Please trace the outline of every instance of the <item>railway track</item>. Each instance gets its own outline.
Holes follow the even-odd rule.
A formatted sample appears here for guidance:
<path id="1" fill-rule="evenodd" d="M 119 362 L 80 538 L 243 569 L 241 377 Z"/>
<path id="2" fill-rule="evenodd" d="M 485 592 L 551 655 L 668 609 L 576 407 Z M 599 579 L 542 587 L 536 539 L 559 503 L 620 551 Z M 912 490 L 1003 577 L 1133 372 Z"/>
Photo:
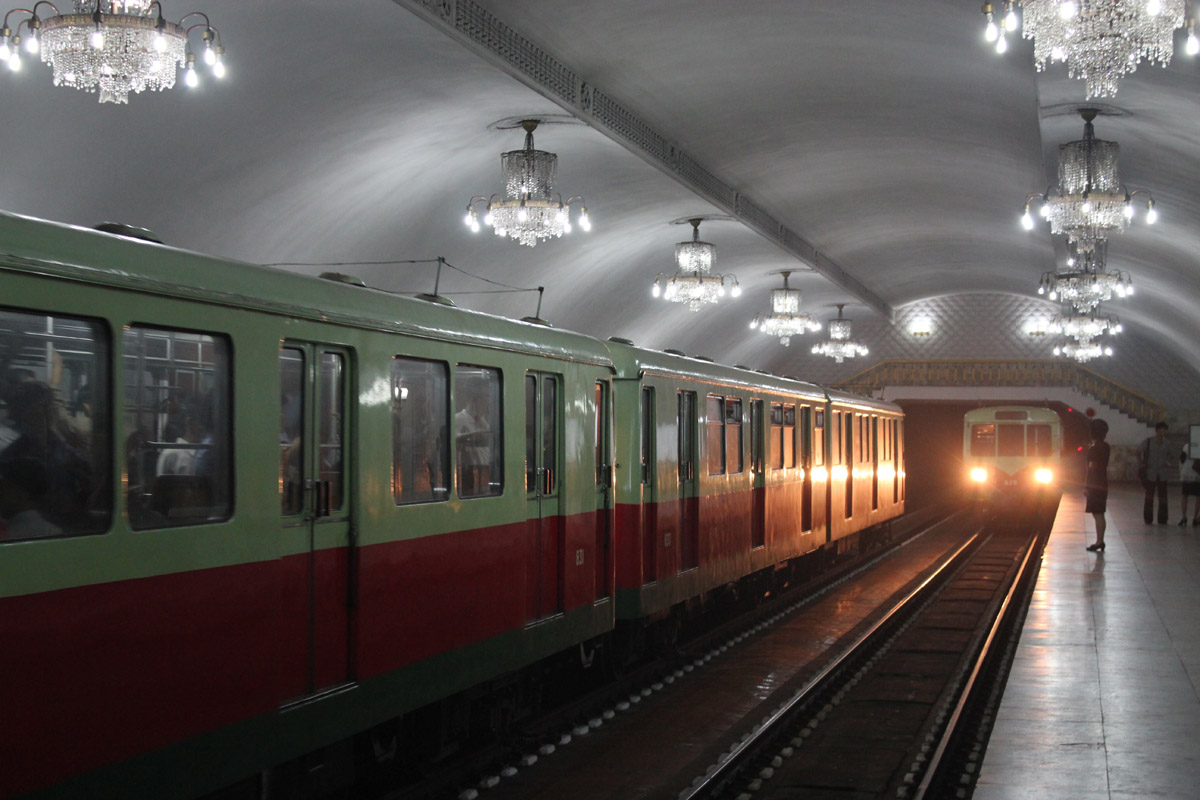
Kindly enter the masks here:
<path id="1" fill-rule="evenodd" d="M 935 750 L 939 756 L 979 753 L 969 737 L 965 749 L 953 739 L 938 739 L 948 720 L 978 719 L 980 715 L 954 705 L 966 678 L 937 678 L 997 634 L 977 633 L 979 613 L 1001 605 L 1016 606 L 1005 590 L 996 598 L 1007 574 L 1016 570 L 1017 535 L 980 533 L 961 516 L 943 522 L 879 560 L 802 601 L 792 595 L 765 609 L 747 627 L 719 629 L 684 661 L 633 676 L 617 690 L 580 700 L 574 708 L 509 742 L 506 754 L 491 753 L 489 765 L 436 792 L 394 793 L 391 798 L 427 797 L 498 800 L 573 797 L 673 798 L 682 797 L 768 797 L 772 786 L 794 786 L 831 778 L 786 778 L 790 764 L 876 764 L 898 781 L 889 796 L 916 796 Z M 855 697 L 873 685 L 872 709 L 887 708 L 886 686 L 899 693 L 883 727 L 857 735 L 862 741 L 853 756 L 832 734 L 854 725 L 837 719 L 839 710 L 864 709 Z M 908 720 L 906 742 L 890 741 L 883 760 L 873 748 L 897 720 Z M 933 642 L 924 654 L 905 642 L 922 631 Z M 820 754 L 819 742 L 846 753 L 841 762 Z M 923 608 L 925 623 L 904 618 L 916 607 Z M 941 585 L 941 599 L 929 600 L 929 593 Z M 887 642 L 882 655 L 867 649 Z M 899 665 L 906 660 L 913 671 L 907 675 Z M 766 781 L 765 775 L 784 777 L 784 781 Z"/>
<path id="2" fill-rule="evenodd" d="M 1029 530 L 981 531 L 859 638 L 854 647 L 828 665 L 732 747 L 677 797 L 684 800 L 795 798 L 798 793 L 820 791 L 832 796 L 892 798 L 964 797 L 973 783 L 986 734 L 987 704 L 995 700 L 1003 669 L 995 662 L 1024 612 L 1023 592 L 1031 591 L 1044 538 Z"/>

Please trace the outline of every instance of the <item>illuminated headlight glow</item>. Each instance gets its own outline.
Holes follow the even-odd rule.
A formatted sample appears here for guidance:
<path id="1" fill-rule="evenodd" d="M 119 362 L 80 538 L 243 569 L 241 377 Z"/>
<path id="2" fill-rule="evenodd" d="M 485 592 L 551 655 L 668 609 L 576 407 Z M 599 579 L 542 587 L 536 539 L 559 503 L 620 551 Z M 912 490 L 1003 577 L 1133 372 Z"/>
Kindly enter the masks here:
<path id="1" fill-rule="evenodd" d="M 1045 468 L 1038 468 L 1034 474 L 1034 478 L 1037 483 L 1044 484 L 1048 484 L 1052 482 L 1054 477 L 1052 470 Z"/>
<path id="2" fill-rule="evenodd" d="M 986 481 L 988 477 L 988 473 L 986 469 L 981 467 L 976 467 L 971 469 L 970 476 L 973 481 L 981 483 Z"/>

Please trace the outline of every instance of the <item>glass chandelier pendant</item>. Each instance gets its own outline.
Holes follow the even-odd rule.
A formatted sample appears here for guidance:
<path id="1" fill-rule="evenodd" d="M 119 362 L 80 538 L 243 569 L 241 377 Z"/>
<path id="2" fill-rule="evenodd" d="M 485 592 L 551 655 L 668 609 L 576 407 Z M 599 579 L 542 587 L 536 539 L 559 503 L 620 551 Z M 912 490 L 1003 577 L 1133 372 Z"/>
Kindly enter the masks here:
<path id="1" fill-rule="evenodd" d="M 29 53 L 40 53 L 41 60 L 51 66 L 54 84 L 99 93 L 99 102 L 127 103 L 129 94 L 150 90 L 160 91 L 174 87 L 178 69 L 185 69 L 185 82 L 191 89 L 200 84 L 188 38 L 196 30 L 202 30 L 203 58 L 214 77 L 223 78 L 226 73 L 220 35 L 203 12 L 191 12 L 176 23 L 165 20 L 158 0 L 74 0 L 74 14 L 60 14 L 54 4 L 42 0 L 34 5 L 29 17 L 18 22 L 15 33 L 7 26 L 10 15 L 27 9 L 14 9 L 7 14 L 0 35 L 0 61 L 6 61 L 11 71 L 20 70 L 21 28 L 25 28 L 24 50 Z M 52 8 L 55 14 L 42 20 L 38 15 L 39 7 Z M 203 21 L 190 25 L 184 24 L 193 16 Z"/>
<path id="2" fill-rule="evenodd" d="M 750 328 L 759 330 L 770 336 L 779 336 L 782 346 L 790 346 L 790 337 L 821 329 L 821 324 L 806 312 L 799 312 L 802 299 L 802 291 L 790 289 L 788 285 L 790 271 L 782 271 L 784 288 L 771 290 L 771 314 L 757 314 L 750 324 Z"/>
<path id="3" fill-rule="evenodd" d="M 539 120 L 523 120 L 521 126 L 526 132 L 524 149 L 502 153 L 501 160 L 505 183 L 505 196 L 475 196 L 468 203 L 465 224 L 475 233 L 481 229 L 476 203 L 480 201 L 487 203 L 483 224 L 491 226 L 497 236 L 512 238 L 520 244 L 533 247 L 541 240 L 560 237 L 572 230 L 569 218 L 570 205 L 580 203 L 579 227 L 585 231 L 591 231 L 591 224 L 582 197 L 573 197 L 564 202 L 554 188 L 557 172 L 557 154 L 534 149 L 533 131 L 537 128 Z"/>
<path id="4" fill-rule="evenodd" d="M 1133 284 L 1129 274 L 1121 271 L 1106 271 L 1105 264 L 1107 241 L 1101 240 L 1083 248 L 1068 244 L 1071 253 L 1067 270 L 1044 273 L 1037 292 L 1050 300 L 1063 302 L 1077 312 L 1086 314 L 1094 311 L 1100 303 L 1115 298 L 1124 298 L 1133 295 Z"/>
<path id="5" fill-rule="evenodd" d="M 662 272 L 658 274 L 652 287 L 652 295 L 672 302 L 686 303 L 692 311 L 697 311 L 705 304 L 714 304 L 725 295 L 727 283 L 731 297 L 738 297 L 741 292 L 736 276 L 711 273 L 716 260 L 715 245 L 700 240 L 698 231 L 702 218 L 695 218 L 688 221 L 693 227 L 692 241 L 679 242 L 675 246 L 676 273 L 668 279 Z"/>
<path id="6" fill-rule="evenodd" d="M 1035 193 L 1027 196 L 1021 223 L 1026 230 L 1032 230 L 1034 222 L 1030 209 L 1033 201 L 1041 200 L 1040 215 L 1049 220 L 1052 234 L 1065 234 L 1080 252 L 1085 252 L 1112 234 L 1122 232 L 1135 215 L 1134 198 L 1140 194 L 1148 195 L 1145 216 L 1146 224 L 1154 224 L 1158 217 L 1154 201 L 1148 190 L 1130 191 L 1120 184 L 1118 166 L 1119 144 L 1095 138 L 1093 122 L 1098 109 L 1083 108 L 1080 113 L 1085 122 L 1084 138 L 1061 145 L 1058 169 L 1059 183 L 1040 195 Z"/>
<path id="7" fill-rule="evenodd" d="M 1008 14 L 997 24 L 991 3 L 985 2 L 982 9 L 985 19 L 985 38 L 995 43 L 997 52 L 1002 53 L 1007 50 L 1006 33 L 1014 32 L 1020 23 L 1023 37 L 1034 40 L 1034 58 L 1038 72 L 1044 70 L 1048 63 L 1065 61 L 1070 77 L 1085 80 L 1087 98 L 1113 96 L 1122 77 L 1135 70 L 1142 60 L 1166 66 L 1172 57 L 1174 31 L 1185 24 L 1185 0 L 1022 0 L 1023 20 L 1018 21 L 1011 2 L 1004 3 Z M 1193 44 L 1192 24 L 1189 20 L 1188 52 L 1194 55 L 1200 48 Z"/>
<path id="8" fill-rule="evenodd" d="M 1082 314 L 1068 314 L 1059 314 L 1051 323 L 1051 331 L 1076 340 L 1082 345 L 1086 345 L 1105 334 L 1115 335 L 1120 333 L 1123 329 L 1118 319 L 1114 316 L 1101 316 L 1094 313 Z"/>
<path id="9" fill-rule="evenodd" d="M 829 323 L 830 339 L 816 345 L 811 349 L 814 354 L 823 355 L 834 359 L 836 363 L 843 363 L 844 359 L 866 355 L 868 351 L 867 347 L 852 341 L 852 321 L 843 318 L 843 312 L 844 304 L 838 304 L 838 317 Z"/>
<path id="10" fill-rule="evenodd" d="M 1092 341 L 1085 343 L 1067 342 L 1054 348 L 1054 356 L 1064 356 L 1082 363 L 1101 357 L 1109 357 L 1113 355 L 1113 350 L 1111 346 L 1102 346 L 1099 342 Z"/>

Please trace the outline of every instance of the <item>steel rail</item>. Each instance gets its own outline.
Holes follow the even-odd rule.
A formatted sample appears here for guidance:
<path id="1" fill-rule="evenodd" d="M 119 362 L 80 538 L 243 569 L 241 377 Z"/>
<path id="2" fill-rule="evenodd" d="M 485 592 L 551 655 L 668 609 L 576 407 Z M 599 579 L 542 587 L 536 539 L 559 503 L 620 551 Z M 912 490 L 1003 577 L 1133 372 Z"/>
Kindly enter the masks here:
<path id="1" fill-rule="evenodd" d="M 717 765 L 716 769 L 702 777 L 677 795 L 678 800 L 693 800 L 708 792 L 717 790 L 741 765 L 741 758 L 750 752 L 799 706 L 809 701 L 814 691 L 833 676 L 871 640 L 902 612 L 936 580 L 957 564 L 967 550 L 980 540 L 981 532 L 977 531 L 916 587 L 894 605 L 889 611 L 855 639 L 851 645 L 810 679 L 785 703 L 766 718 L 760 726 L 730 750 L 726 759 Z"/>

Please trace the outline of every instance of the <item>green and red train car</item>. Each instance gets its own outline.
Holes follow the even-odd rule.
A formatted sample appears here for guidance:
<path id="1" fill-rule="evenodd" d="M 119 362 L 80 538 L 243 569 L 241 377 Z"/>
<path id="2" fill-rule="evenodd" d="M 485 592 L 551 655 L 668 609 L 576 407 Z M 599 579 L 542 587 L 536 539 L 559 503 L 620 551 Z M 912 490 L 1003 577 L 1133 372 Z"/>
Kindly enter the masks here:
<path id="1" fill-rule="evenodd" d="M 898 407 L 793 380 L 393 295 L 340 280 L 311 278 L 186 252 L 141 240 L 0 214 L 0 767 L 0 798 L 200 797 L 230 786 L 285 797 L 293 774 L 319 774 L 334 785 L 353 773 L 364 742 L 390 755 L 407 718 L 435 719 L 447 743 L 473 727 L 503 725 L 559 666 L 617 646 L 615 632 L 661 624 L 729 585 L 762 585 L 781 566 L 904 512 L 903 417 Z"/>

